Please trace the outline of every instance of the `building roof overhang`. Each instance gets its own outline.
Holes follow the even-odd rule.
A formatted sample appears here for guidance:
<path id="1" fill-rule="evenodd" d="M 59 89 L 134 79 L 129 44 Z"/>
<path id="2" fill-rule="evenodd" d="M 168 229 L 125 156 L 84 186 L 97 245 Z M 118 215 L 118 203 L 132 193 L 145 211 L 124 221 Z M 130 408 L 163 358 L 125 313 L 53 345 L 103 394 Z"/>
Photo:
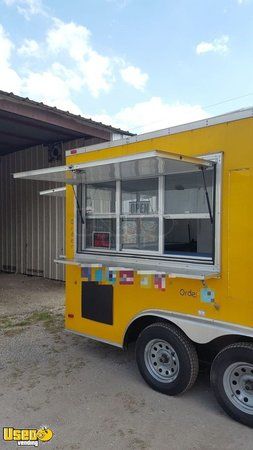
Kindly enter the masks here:
<path id="1" fill-rule="evenodd" d="M 76 115 L 31 100 L 27 98 L 23 98 L 13 94 L 0 91 L 0 156 L 40 144 L 48 144 L 58 142 L 65 142 L 81 138 L 97 138 L 102 141 L 108 141 L 112 139 L 113 134 L 117 134 L 121 136 L 131 136 L 131 133 Z"/>

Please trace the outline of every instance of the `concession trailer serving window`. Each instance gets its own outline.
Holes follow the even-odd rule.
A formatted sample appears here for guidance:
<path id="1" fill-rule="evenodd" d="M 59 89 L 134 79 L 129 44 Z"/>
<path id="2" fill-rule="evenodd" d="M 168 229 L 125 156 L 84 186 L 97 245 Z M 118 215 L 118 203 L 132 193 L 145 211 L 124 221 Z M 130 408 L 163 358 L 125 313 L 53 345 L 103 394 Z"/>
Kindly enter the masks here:
<path id="1" fill-rule="evenodd" d="M 73 185 L 73 189 L 76 206 L 76 256 L 74 262 L 99 263 L 109 266 L 128 267 L 139 270 L 161 271 L 176 276 L 180 275 L 195 278 L 205 278 L 210 274 L 214 276 L 219 274 L 220 232 L 220 205 L 221 157 L 220 153 L 198 157 L 190 157 L 158 150 L 151 151 L 109 159 L 95 161 L 57 168 L 30 172 L 15 175 L 18 177 L 58 181 Z"/>
<path id="2" fill-rule="evenodd" d="M 217 268 L 218 252 L 217 241 L 220 230 L 218 219 L 220 206 L 218 199 L 220 182 L 218 166 L 220 162 L 219 154 L 201 158 L 189 158 L 159 151 L 118 158 L 109 165 L 104 161 L 104 170 L 92 177 L 97 181 L 80 183 L 77 188 L 77 204 L 80 209 L 77 213 L 77 255 L 83 254 L 90 258 L 113 266 L 117 261 L 126 267 L 134 261 L 136 267 L 153 269 L 151 261 L 155 262 L 156 270 L 162 270 L 173 262 L 188 269 L 192 266 L 203 265 L 212 269 Z"/>

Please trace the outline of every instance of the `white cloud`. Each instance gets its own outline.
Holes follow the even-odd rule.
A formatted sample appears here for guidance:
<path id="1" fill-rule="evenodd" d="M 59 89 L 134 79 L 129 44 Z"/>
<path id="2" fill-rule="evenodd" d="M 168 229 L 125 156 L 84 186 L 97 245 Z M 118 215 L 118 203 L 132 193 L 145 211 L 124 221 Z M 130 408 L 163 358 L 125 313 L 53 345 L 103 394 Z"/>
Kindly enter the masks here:
<path id="1" fill-rule="evenodd" d="M 12 50 L 14 49 L 14 45 L 10 39 L 9 38 L 2 25 L 0 25 L 0 49 L 1 47 L 0 56 L 0 64 L 8 64 L 10 59 Z"/>
<path id="2" fill-rule="evenodd" d="M 72 21 L 67 23 L 57 18 L 53 18 L 51 26 L 47 31 L 45 40 L 39 43 L 33 39 L 25 39 L 21 46 L 17 50 L 17 54 L 26 57 L 26 65 L 36 57 L 43 57 L 44 63 L 42 74 L 52 72 L 52 76 L 56 76 L 56 64 L 59 68 L 58 58 L 61 62 L 61 70 L 57 72 L 57 76 L 62 80 L 67 83 L 70 90 L 80 91 L 86 87 L 93 97 L 97 97 L 102 93 L 108 93 L 115 83 L 118 74 L 119 72 L 123 81 L 137 89 L 143 89 L 148 79 L 148 75 L 141 72 L 140 68 L 131 65 L 127 65 L 124 59 L 119 57 L 112 57 L 99 53 L 93 46 L 91 40 L 91 33 L 89 29 Z M 27 18 L 33 14 L 44 13 L 44 11 L 41 0 L 3 0 L 8 6 L 14 5 L 19 8 L 26 7 Z M 56 63 L 51 65 L 53 57 Z M 39 88 L 38 96 L 42 95 Z M 13 45 L 9 39 L 10 46 Z M 30 77 L 32 72 L 28 72 Z M 34 88 L 32 93 L 35 95 Z"/>
<path id="3" fill-rule="evenodd" d="M 57 54 L 62 51 L 66 51 L 74 60 L 79 61 L 86 55 L 90 48 L 90 43 L 89 41 L 91 33 L 85 26 L 79 25 L 73 22 L 66 23 L 54 17 L 53 23 L 53 27 L 48 31 L 46 40 L 47 40 L 48 47 L 53 53 Z"/>
<path id="4" fill-rule="evenodd" d="M 85 26 L 79 25 L 73 22 L 65 23 L 59 19 L 55 18 L 53 23 L 53 27 L 48 31 L 46 40 L 49 50 L 56 55 L 63 53 L 75 61 L 76 67 L 83 80 L 83 86 L 86 86 L 94 97 L 98 97 L 101 92 L 108 92 L 111 88 L 115 81 L 115 70 L 121 66 L 127 65 L 122 58 L 111 58 L 97 52 L 93 47 L 91 43 L 91 33 Z M 148 79 L 148 75 L 144 73 L 137 67 L 129 65 L 119 71 L 123 80 L 137 89 L 143 89 Z"/>
<path id="5" fill-rule="evenodd" d="M 23 79 L 22 90 L 22 95 L 26 95 L 33 99 L 38 99 L 46 104 L 50 106 L 56 106 L 61 109 L 68 111 L 70 111 L 75 114 L 81 114 L 81 110 L 71 99 L 71 88 L 66 80 L 66 79 L 60 77 L 55 74 L 52 68 L 44 72 L 30 72 L 27 77 Z"/>
<path id="6" fill-rule="evenodd" d="M 212 52 L 220 54 L 224 54 L 228 52 L 229 48 L 228 46 L 229 38 L 227 35 L 224 35 L 219 38 L 217 38 L 210 42 L 204 41 L 200 42 L 196 47 L 196 52 L 198 55 L 210 52 Z"/>
<path id="7" fill-rule="evenodd" d="M 129 107 L 124 108 L 117 113 L 111 116 L 105 113 L 93 116 L 94 119 L 109 124 L 120 127 L 126 130 L 130 130 L 134 132 L 141 133 L 168 127 L 205 118 L 209 115 L 198 105 L 191 105 L 178 102 L 174 104 L 169 104 L 165 102 L 159 97 L 152 97 L 147 101 L 141 102 Z"/>
<path id="8" fill-rule="evenodd" d="M 34 15 L 41 14 L 45 14 L 45 11 L 42 5 L 42 4 L 41 0 L 3 0 L 6 5 L 9 6 L 16 6 L 17 10 L 21 14 L 28 20 Z"/>
<path id="9" fill-rule="evenodd" d="M 23 72 L 22 79 L 18 74 L 18 72 L 11 68 L 10 61 L 11 54 L 16 48 L 1 26 L 0 31 L 0 89 L 17 93 L 48 104 L 80 114 L 81 112 L 80 108 L 71 100 L 73 92 L 81 92 L 86 86 L 91 94 L 96 97 L 103 91 L 108 92 L 114 82 L 115 78 L 113 71 L 115 62 L 111 59 L 96 52 L 92 47 L 89 41 L 90 34 L 89 30 L 82 26 L 71 23 L 65 24 L 56 18 L 52 28 L 48 31 L 46 43 L 39 44 L 34 40 L 25 39 L 17 53 L 28 58 L 41 55 L 40 50 L 45 57 L 45 61 L 50 60 L 52 56 L 64 52 L 60 55 L 64 60 L 64 64 L 60 64 L 57 60 L 53 64 L 47 65 L 43 71 L 31 71 Z"/>
<path id="10" fill-rule="evenodd" d="M 98 97 L 101 91 L 108 92 L 111 88 L 114 82 L 113 71 L 113 61 L 109 58 L 101 55 L 94 50 L 90 50 L 87 55 L 87 58 L 79 62 L 79 68 L 81 73 L 83 77 L 84 83 L 88 88 L 94 97 Z"/>
<path id="11" fill-rule="evenodd" d="M 36 40 L 30 39 L 24 39 L 24 42 L 21 47 L 17 50 L 18 54 L 22 55 L 23 56 L 30 57 L 39 56 L 39 45 Z"/>
<path id="12" fill-rule="evenodd" d="M 15 50 L 15 46 L 0 24 L 0 89 L 14 92 L 62 109 L 85 116 L 85 112 L 74 102 L 73 97 L 75 93 L 81 93 L 84 86 L 88 86 L 93 95 L 97 95 L 101 89 L 105 91 L 110 88 L 110 83 L 114 75 L 112 71 L 111 60 L 92 49 L 88 41 L 89 37 L 85 31 L 81 29 L 81 34 L 88 39 L 78 42 L 78 35 L 74 37 L 76 44 L 81 48 L 82 58 L 76 62 L 77 54 L 73 52 L 69 65 L 55 62 L 42 71 L 28 71 L 21 76 L 11 67 L 11 56 Z M 206 112 L 198 105 L 192 105 L 181 103 L 170 104 L 165 102 L 159 97 L 153 97 L 148 100 L 123 109 L 111 116 L 106 113 L 94 115 L 94 119 L 139 133 L 175 125 L 207 117 Z M 61 35 L 56 35 L 54 43 L 55 53 L 65 45 Z M 119 67 L 125 64 L 124 60 L 119 59 L 113 62 Z M 37 47 L 36 44 L 23 46 L 33 51 Z M 70 36 L 66 36 L 69 43 L 70 43 Z M 108 75 L 110 82 L 106 80 Z"/>
<path id="13" fill-rule="evenodd" d="M 53 63 L 50 69 L 54 76 L 56 76 L 64 80 L 65 85 L 68 86 L 69 89 L 74 91 L 79 92 L 83 85 L 83 81 L 81 76 L 80 75 L 76 70 L 70 69 L 65 66 L 64 65 L 57 62 Z"/>
<path id="14" fill-rule="evenodd" d="M 14 49 L 14 45 L 1 25 L 0 26 L 0 50 L 1 48 L 0 55 L 0 89 L 8 91 L 14 91 L 19 93 L 21 88 L 21 79 L 17 73 L 11 67 L 11 63 L 10 61 L 12 52 Z"/>
<path id="15" fill-rule="evenodd" d="M 127 67 L 122 69 L 121 69 L 120 73 L 123 80 L 134 87 L 139 90 L 143 90 L 148 80 L 148 74 L 141 72 L 140 68 L 131 65 Z"/>
<path id="16" fill-rule="evenodd" d="M 73 22 L 65 23 L 58 19 L 54 19 L 54 25 L 47 34 L 47 42 L 49 50 L 54 54 L 58 54 L 62 52 L 66 54 L 75 61 L 77 69 L 83 81 L 83 86 L 87 86 L 91 94 L 96 98 L 102 92 L 108 92 L 112 86 L 114 79 L 113 74 L 114 64 L 114 60 L 106 56 L 100 54 L 94 50 L 90 42 L 91 32 L 85 27 L 77 24 Z"/>
<path id="17" fill-rule="evenodd" d="M 64 110 L 68 110 L 81 115 L 81 110 L 72 100 L 72 92 L 78 90 L 81 84 L 80 80 L 74 71 L 68 70 L 63 66 L 56 63 L 50 66 L 47 70 L 40 72 L 34 72 L 30 71 L 21 77 L 11 66 L 11 56 L 16 47 L 10 39 L 1 25 L 0 26 L 0 89 L 17 94 L 30 97 L 30 98 L 38 101 L 42 101 L 48 105 L 55 106 Z M 29 49 L 37 49 L 37 45 L 28 45 L 26 41 L 22 50 Z"/>

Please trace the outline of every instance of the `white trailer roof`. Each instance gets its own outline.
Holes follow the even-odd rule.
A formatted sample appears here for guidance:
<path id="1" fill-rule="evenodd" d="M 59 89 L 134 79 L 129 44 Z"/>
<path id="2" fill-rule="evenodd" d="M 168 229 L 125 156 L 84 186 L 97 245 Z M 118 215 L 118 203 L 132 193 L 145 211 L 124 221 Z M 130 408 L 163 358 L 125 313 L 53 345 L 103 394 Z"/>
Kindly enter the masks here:
<path id="1" fill-rule="evenodd" d="M 93 161 L 85 163 L 61 166 L 18 173 L 13 174 L 15 179 L 26 179 L 42 181 L 51 181 L 75 185 L 81 183 L 90 183 L 132 179 L 148 177 L 152 177 L 180 172 L 190 172 L 204 168 L 212 167 L 213 163 L 212 161 L 196 157 L 191 157 L 173 153 L 157 150 L 152 151 L 123 156 L 119 157 Z"/>

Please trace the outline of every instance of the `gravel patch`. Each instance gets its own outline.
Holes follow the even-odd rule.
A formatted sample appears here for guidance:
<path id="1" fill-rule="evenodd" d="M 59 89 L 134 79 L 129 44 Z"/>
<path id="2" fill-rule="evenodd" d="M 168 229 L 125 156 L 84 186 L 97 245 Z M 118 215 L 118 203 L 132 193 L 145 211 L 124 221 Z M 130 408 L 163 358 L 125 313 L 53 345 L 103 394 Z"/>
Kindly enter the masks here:
<path id="1" fill-rule="evenodd" d="M 63 305 L 64 301 L 63 284 L 36 278 L 0 274 L 0 284 L 5 280 L 5 285 L 0 286 L 0 426 L 29 427 L 39 427 L 46 424 L 54 430 L 54 436 L 50 443 L 39 445 L 56 450 L 136 449 L 173 450 L 239 450 L 252 450 L 252 430 L 229 419 L 217 404 L 210 390 L 207 372 L 203 372 L 191 391 L 180 397 L 168 397 L 153 391 L 145 384 L 139 374 L 135 363 L 133 346 L 126 353 L 116 348 L 65 332 L 63 328 Z M 0 448 L 16 448 L 16 444 L 1 443 Z"/>

